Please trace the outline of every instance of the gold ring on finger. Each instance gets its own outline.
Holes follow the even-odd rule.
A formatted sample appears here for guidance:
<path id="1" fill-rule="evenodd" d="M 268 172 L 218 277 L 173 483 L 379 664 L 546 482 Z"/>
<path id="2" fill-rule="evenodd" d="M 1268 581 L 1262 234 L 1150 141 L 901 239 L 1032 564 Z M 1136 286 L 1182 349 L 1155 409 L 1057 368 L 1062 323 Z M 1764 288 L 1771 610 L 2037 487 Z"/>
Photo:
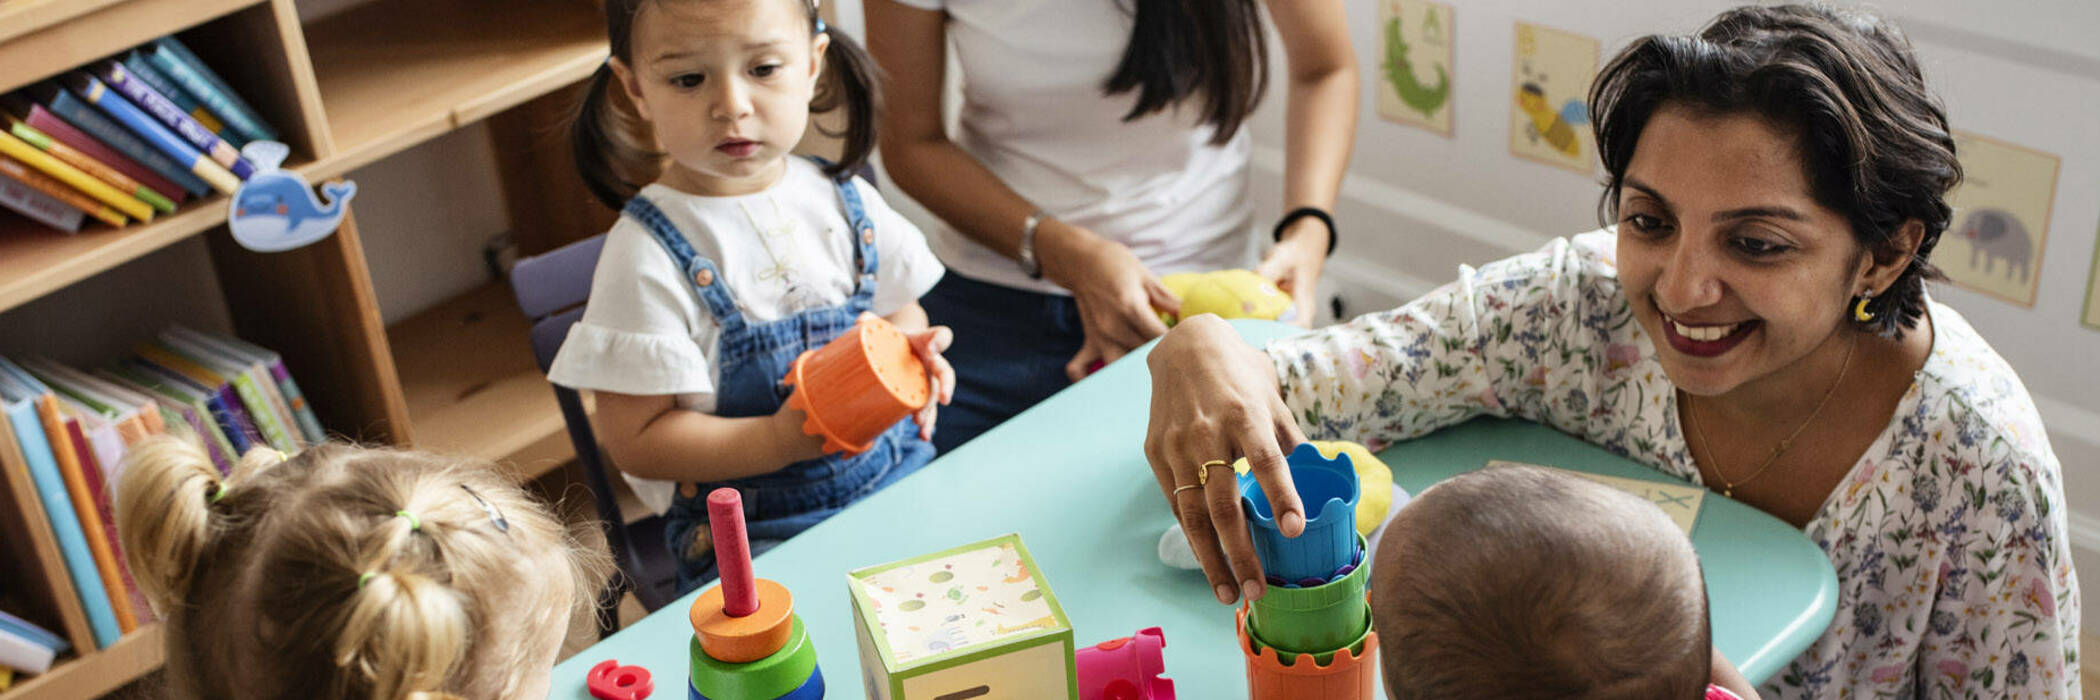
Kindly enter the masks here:
<path id="1" fill-rule="evenodd" d="M 1203 463 L 1199 468 L 1198 481 L 1198 486 L 1206 486 L 1207 484 L 1209 470 L 1214 467 L 1219 466 L 1231 467 L 1230 463 L 1224 460 L 1211 460 Z"/>

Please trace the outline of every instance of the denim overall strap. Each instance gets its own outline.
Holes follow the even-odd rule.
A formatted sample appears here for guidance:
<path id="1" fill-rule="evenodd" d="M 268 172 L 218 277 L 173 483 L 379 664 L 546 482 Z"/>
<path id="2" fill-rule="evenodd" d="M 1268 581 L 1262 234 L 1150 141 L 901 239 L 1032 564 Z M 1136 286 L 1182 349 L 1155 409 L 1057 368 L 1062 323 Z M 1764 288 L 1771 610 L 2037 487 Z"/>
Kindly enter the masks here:
<path id="1" fill-rule="evenodd" d="M 874 238 L 874 227 L 853 180 L 835 181 L 835 186 L 841 199 L 852 234 L 852 241 L 855 246 L 859 265 L 856 275 L 856 285 L 852 301 L 857 310 L 866 310 L 872 307 L 872 299 L 878 262 Z"/>
<path id="2" fill-rule="evenodd" d="M 635 196 L 628 201 L 623 213 L 639 222 L 670 255 L 682 271 L 688 284 L 726 333 L 741 331 L 747 324 L 718 268 L 713 261 L 698 254 L 662 211 L 645 197 Z"/>

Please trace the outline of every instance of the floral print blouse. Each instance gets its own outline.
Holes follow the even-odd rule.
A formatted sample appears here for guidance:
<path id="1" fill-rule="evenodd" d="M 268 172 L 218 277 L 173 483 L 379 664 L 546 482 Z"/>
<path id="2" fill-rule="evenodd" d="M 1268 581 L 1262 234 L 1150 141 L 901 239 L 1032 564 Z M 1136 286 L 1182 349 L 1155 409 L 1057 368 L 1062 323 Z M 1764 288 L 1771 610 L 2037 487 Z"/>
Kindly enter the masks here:
<path id="1" fill-rule="evenodd" d="M 2080 698 L 2077 652 L 2080 602 L 2069 546 L 2060 470 L 2033 404 L 2015 373 L 1955 311 L 1931 303 L 1934 345 L 1890 423 L 1804 529 L 1835 565 L 1840 594 L 1834 622 L 1812 647 L 1759 689 L 1766 698 Z M 1460 271 L 1460 279 L 1402 307 L 1268 345 L 1288 405 L 1315 439 L 1349 439 L 1378 448 L 1486 414 L 1541 422 L 1682 479 L 1702 480 L 1679 427 L 1675 393 L 1616 279 L 1614 236 L 1606 230 L 1554 241 L 1540 251 Z"/>

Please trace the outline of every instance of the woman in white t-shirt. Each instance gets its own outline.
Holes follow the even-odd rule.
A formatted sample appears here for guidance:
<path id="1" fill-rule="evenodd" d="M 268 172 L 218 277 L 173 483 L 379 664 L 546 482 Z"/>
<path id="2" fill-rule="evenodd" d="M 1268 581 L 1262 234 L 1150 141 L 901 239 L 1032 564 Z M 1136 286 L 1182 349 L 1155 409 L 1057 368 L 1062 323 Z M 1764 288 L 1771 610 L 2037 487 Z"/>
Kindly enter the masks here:
<path id="1" fill-rule="evenodd" d="M 1265 93 L 1267 60 L 1261 9 L 1254 0 L 868 0 L 866 10 L 870 51 L 888 74 L 880 145 L 887 171 L 897 185 L 941 219 L 933 242 L 950 273 L 922 302 L 934 322 L 955 328 L 958 342 L 947 352 L 960 382 L 934 439 L 944 453 L 1165 331 L 1155 309 L 1177 310 L 1178 301 L 1157 281 L 1160 274 L 1252 266 L 1248 175 L 1249 139 L 1241 126 Z M 1311 318 L 1313 288 L 1336 239 L 1329 216 L 1347 163 L 1358 106 L 1358 76 L 1341 2 L 1266 2 L 1286 56 L 1288 109 L 1284 217 L 1275 227 L 1276 242 L 1256 270 L 1298 296 L 1297 318 Z M 952 138 L 942 124 L 945 51 L 952 44 L 963 75 L 960 129 Z"/>

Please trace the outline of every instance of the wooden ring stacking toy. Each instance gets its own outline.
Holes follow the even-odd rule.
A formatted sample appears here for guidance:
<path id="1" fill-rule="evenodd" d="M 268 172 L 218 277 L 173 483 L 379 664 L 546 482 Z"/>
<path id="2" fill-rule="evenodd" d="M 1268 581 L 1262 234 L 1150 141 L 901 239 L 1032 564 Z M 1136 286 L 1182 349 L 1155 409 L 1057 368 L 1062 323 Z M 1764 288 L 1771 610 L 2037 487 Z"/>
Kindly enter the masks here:
<path id="1" fill-rule="evenodd" d="M 700 594 L 688 612 L 695 634 L 690 645 L 690 697 L 704 700 L 803 700 L 822 697 L 824 685 L 816 661 L 815 647 L 794 611 L 792 594 L 778 582 L 754 577 L 741 496 L 734 488 L 720 488 L 708 494 L 707 505 L 720 584 Z"/>
<path id="2" fill-rule="evenodd" d="M 804 433 L 824 437 L 823 451 L 856 455 L 867 450 L 880 435 L 892 425 L 924 407 L 931 397 L 927 371 L 903 332 L 885 320 L 870 318 L 856 323 L 851 329 L 822 347 L 801 354 L 782 381 L 797 388 L 787 401 L 789 407 L 805 411 Z"/>

